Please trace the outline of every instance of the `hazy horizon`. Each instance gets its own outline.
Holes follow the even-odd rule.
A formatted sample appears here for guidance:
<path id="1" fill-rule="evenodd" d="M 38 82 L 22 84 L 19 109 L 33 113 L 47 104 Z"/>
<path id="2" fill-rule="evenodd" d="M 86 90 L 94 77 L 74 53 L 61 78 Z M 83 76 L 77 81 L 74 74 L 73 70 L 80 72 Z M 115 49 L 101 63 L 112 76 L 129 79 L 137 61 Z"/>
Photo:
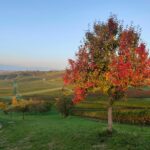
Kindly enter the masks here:
<path id="1" fill-rule="evenodd" d="M 0 71 L 22 71 L 31 70 L 35 71 L 33 70 L 37 71 L 35 70 L 43 71 L 56 70 L 60 71 L 58 70 L 64 70 L 67 66 L 67 64 L 64 68 L 56 67 L 57 66 L 49 67 L 52 65 L 48 66 L 33 65 L 19 64 L 14 65 L 16 64 L 0 64 Z"/>
<path id="2" fill-rule="evenodd" d="M 141 36 L 143 40 L 147 45 L 150 49 L 150 22 L 148 18 L 150 18 L 149 8 L 150 2 L 145 0 L 134 1 L 104 0 L 90 0 L 82 1 L 78 0 L 74 1 L 66 0 L 58 1 L 60 0 L 50 0 L 52 1 L 44 0 L 43 1 L 37 0 L 27 0 L 25 1 L 13 0 L 0 1 L 0 66 L 18 66 L 30 68 L 49 68 L 58 70 L 62 70 L 66 68 L 68 58 L 74 58 L 74 55 L 83 40 L 85 31 L 89 29 L 92 25 L 94 21 L 105 21 L 110 15 L 110 13 L 117 15 L 119 20 L 124 20 L 124 25 L 133 23 L 133 25 L 142 27 L 142 32 Z"/>

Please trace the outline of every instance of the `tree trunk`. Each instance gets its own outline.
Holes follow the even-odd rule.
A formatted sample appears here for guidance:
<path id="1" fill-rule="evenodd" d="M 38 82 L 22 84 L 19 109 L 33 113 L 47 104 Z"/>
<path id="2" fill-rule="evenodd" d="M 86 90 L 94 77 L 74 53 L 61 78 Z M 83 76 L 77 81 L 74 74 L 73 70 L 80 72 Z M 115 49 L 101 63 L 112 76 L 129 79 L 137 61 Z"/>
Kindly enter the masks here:
<path id="1" fill-rule="evenodd" d="M 113 122 L 112 113 L 112 104 L 109 104 L 108 109 L 108 131 L 111 132 L 112 132 L 112 126 Z"/>

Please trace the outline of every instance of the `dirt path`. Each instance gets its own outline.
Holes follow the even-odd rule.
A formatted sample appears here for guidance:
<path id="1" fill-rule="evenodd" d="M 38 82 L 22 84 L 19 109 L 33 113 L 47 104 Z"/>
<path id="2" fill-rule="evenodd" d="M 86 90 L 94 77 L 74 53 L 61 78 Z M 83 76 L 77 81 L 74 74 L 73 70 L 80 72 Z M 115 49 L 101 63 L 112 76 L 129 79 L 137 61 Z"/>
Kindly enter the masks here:
<path id="1" fill-rule="evenodd" d="M 43 90 L 33 91 L 20 94 L 23 96 L 30 95 L 43 93 L 56 91 L 59 90 L 63 89 L 61 88 L 63 87 L 57 87 L 59 88 L 47 89 Z"/>

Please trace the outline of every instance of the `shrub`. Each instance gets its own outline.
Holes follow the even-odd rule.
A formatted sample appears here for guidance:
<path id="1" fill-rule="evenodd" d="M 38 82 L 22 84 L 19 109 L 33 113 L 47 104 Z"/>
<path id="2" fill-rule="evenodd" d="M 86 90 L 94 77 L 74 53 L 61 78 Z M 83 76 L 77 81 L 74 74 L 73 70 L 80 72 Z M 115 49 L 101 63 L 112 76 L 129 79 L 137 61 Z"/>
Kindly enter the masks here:
<path id="1" fill-rule="evenodd" d="M 66 117 L 70 115 L 72 107 L 73 107 L 73 103 L 71 99 L 69 98 L 56 98 L 56 109 L 61 113 L 63 117 Z"/>
<path id="2" fill-rule="evenodd" d="M 7 106 L 4 102 L 0 102 L 0 110 L 5 110 Z"/>
<path id="3" fill-rule="evenodd" d="M 113 112 L 113 118 L 115 122 L 124 123 L 137 124 L 146 125 L 150 125 L 150 111 L 146 110 L 126 110 L 122 109 L 124 110 L 118 110 Z M 89 110 L 81 109 L 76 109 L 76 108 L 72 111 L 73 115 L 75 115 L 85 117 L 94 118 L 103 120 L 107 120 L 107 112 L 102 110 L 100 111 Z"/>
<path id="4" fill-rule="evenodd" d="M 50 102 L 46 101 L 36 100 L 38 101 L 34 100 L 29 100 L 28 111 L 31 112 L 47 112 L 51 110 L 51 108 L 52 104 Z"/>
<path id="5" fill-rule="evenodd" d="M 11 112 L 22 112 L 23 120 L 24 118 L 25 112 L 45 112 L 50 111 L 51 107 L 51 103 L 46 101 L 38 100 L 28 100 L 20 99 L 22 100 L 17 100 L 16 97 L 13 97 L 11 104 L 7 106 L 8 107 L 4 110 L 8 113 Z"/>

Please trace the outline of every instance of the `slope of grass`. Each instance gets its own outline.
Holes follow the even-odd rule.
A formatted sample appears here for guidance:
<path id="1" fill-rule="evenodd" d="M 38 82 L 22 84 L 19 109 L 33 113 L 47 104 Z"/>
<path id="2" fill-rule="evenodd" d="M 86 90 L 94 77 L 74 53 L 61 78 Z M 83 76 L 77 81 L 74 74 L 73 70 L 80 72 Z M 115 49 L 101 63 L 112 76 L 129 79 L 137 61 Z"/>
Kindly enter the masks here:
<path id="1" fill-rule="evenodd" d="M 26 115 L 24 122 L 19 114 L 13 115 L 13 119 L 10 119 L 10 116 L 6 116 L 0 113 L 0 123 L 3 124 L 3 128 L 0 131 L 0 150 L 149 150 L 150 146 L 150 141 L 149 143 L 150 135 L 150 127 L 135 126 L 119 124 L 114 124 L 115 131 L 113 135 L 111 135 L 104 131 L 107 125 L 105 122 L 100 121 L 98 122 L 86 119 L 75 117 L 71 117 L 64 119 L 59 115 L 53 112 L 44 115 Z"/>

